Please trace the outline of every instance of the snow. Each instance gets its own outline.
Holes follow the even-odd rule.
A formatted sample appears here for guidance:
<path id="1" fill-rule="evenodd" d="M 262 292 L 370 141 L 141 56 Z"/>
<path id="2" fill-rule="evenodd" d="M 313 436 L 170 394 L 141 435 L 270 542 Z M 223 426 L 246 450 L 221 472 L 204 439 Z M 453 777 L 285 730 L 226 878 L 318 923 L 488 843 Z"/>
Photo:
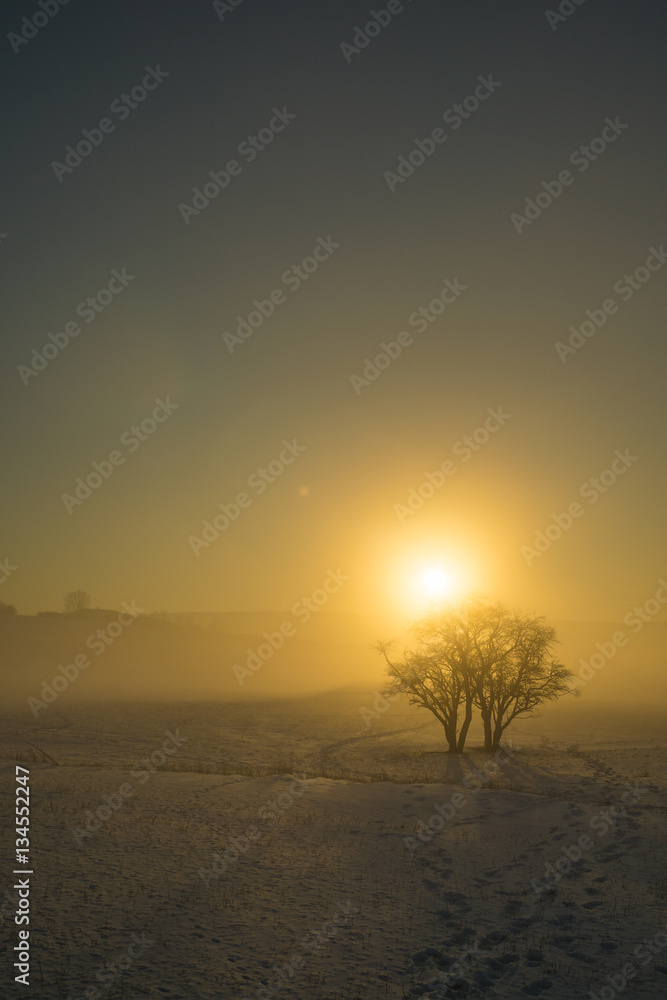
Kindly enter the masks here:
<path id="1" fill-rule="evenodd" d="M 667 922 L 664 821 L 666 747 L 660 717 L 569 705 L 513 728 L 511 745 L 497 761 L 477 749 L 478 731 L 462 759 L 444 755 L 441 729 L 424 714 L 396 702 L 366 726 L 359 709 L 374 705 L 371 691 L 276 702 L 220 704 L 55 705 L 35 721 L 13 714 L 2 721 L 3 824 L 9 827 L 15 756 L 26 756 L 29 741 L 51 754 L 60 764 L 30 763 L 33 840 L 31 996 L 56 1000 L 112 1000 L 123 997 L 205 1000 L 228 998 L 401 998 L 410 996 L 515 998 L 543 996 L 553 1000 L 624 994 L 637 1000 L 667 996 Z M 7 957 L 16 932 L 5 900 L 2 933 Z M 107 802 L 108 818 L 103 822 L 93 816 Z M 19 995 L 9 976 L 7 995 Z"/>

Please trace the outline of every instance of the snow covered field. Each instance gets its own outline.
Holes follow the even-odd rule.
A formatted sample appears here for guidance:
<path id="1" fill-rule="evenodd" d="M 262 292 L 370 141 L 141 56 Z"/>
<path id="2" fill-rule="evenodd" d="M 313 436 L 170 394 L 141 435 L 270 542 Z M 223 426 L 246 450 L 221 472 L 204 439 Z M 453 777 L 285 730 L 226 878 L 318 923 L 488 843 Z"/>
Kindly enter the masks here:
<path id="1" fill-rule="evenodd" d="M 396 702 L 373 715 L 374 694 L 362 691 L 285 701 L 206 704 L 52 706 L 36 720 L 5 716 L 1 746 L 3 843 L 9 842 L 15 758 L 39 757 L 33 743 L 59 763 L 30 762 L 33 841 L 31 986 L 16 986 L 5 956 L 2 995 L 95 1000 L 142 997 L 189 1000 L 281 998 L 526 997 L 663 998 L 667 993 L 667 901 L 665 867 L 665 738 L 661 716 L 599 709 L 570 701 L 510 730 L 512 744 L 497 760 L 479 751 L 476 730 L 462 759 L 442 754 L 442 731 L 427 715 Z M 2 932 L 4 957 L 15 943 L 14 897 L 3 889 Z"/>

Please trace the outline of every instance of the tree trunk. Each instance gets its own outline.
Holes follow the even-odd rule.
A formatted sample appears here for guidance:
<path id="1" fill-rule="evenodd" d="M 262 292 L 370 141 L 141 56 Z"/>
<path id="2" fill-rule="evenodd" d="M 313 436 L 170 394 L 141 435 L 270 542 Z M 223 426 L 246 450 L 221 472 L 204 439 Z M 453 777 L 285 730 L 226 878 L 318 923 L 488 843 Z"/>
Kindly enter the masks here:
<path id="1" fill-rule="evenodd" d="M 473 711 L 472 700 L 466 703 L 466 712 L 459 735 L 457 747 L 457 753 L 463 753 L 468 731 L 473 717 Z"/>
<path id="2" fill-rule="evenodd" d="M 484 749 L 490 752 L 493 748 L 493 736 L 491 716 L 490 712 L 482 715 L 482 718 L 484 730 Z"/>
<path id="3" fill-rule="evenodd" d="M 456 724 L 451 723 L 444 725 L 446 739 L 448 744 L 448 753 L 457 753 Z"/>

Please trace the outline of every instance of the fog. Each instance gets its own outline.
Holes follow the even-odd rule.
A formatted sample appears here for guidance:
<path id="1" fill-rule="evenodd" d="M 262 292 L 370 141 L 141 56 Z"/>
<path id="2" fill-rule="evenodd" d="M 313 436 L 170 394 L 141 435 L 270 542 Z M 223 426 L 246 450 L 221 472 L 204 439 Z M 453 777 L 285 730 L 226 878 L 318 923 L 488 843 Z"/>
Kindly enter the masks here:
<path id="1" fill-rule="evenodd" d="M 37 716 L 56 699 L 62 709 L 69 703 L 97 701 L 233 701 L 262 698 L 284 698 L 347 689 L 374 692 L 386 683 L 382 660 L 373 647 L 378 639 L 397 639 L 398 649 L 410 640 L 389 617 L 358 615 L 323 611 L 300 623 L 289 612 L 149 616 L 110 611 L 88 611 L 72 615 L 0 616 L 0 642 L 3 649 L 0 692 L 5 707 Z M 582 704 L 663 706 L 667 700 L 664 664 L 667 623 L 643 622 L 641 628 L 623 623 L 559 621 L 553 623 L 561 643 L 556 655 L 573 673 Z M 572 706 L 572 698 L 566 696 L 563 705 Z"/>

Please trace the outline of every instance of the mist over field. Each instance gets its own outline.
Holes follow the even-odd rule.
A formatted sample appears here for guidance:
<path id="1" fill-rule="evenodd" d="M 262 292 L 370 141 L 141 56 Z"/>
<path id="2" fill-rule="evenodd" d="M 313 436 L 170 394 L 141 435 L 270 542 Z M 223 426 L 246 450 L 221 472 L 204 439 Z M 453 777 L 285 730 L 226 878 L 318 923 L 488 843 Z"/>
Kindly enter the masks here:
<path id="1" fill-rule="evenodd" d="M 301 624 L 288 612 L 205 613 L 140 616 L 117 636 L 107 635 L 104 625 L 117 623 L 118 612 L 90 612 L 75 616 L 0 616 L 0 638 L 5 666 L 0 677 L 0 695 L 6 708 L 18 711 L 33 710 L 29 697 L 48 705 L 54 678 L 64 677 L 68 686 L 58 697 L 64 704 L 85 701 L 191 701 L 291 697 L 354 687 L 371 692 L 385 684 L 384 666 L 373 647 L 377 639 L 395 638 L 395 626 L 389 618 L 322 611 Z M 667 645 L 667 622 L 643 622 L 633 614 L 627 623 L 595 622 L 552 622 L 560 639 L 559 656 L 572 666 L 586 705 L 665 707 L 667 688 L 664 679 L 664 652 Z M 295 623 L 295 635 L 284 637 L 279 628 L 284 621 Z M 76 657 L 83 657 L 88 666 L 77 667 Z M 409 645 L 409 636 L 399 634 L 398 639 Z M 36 717 L 44 710 L 35 705 Z"/>

